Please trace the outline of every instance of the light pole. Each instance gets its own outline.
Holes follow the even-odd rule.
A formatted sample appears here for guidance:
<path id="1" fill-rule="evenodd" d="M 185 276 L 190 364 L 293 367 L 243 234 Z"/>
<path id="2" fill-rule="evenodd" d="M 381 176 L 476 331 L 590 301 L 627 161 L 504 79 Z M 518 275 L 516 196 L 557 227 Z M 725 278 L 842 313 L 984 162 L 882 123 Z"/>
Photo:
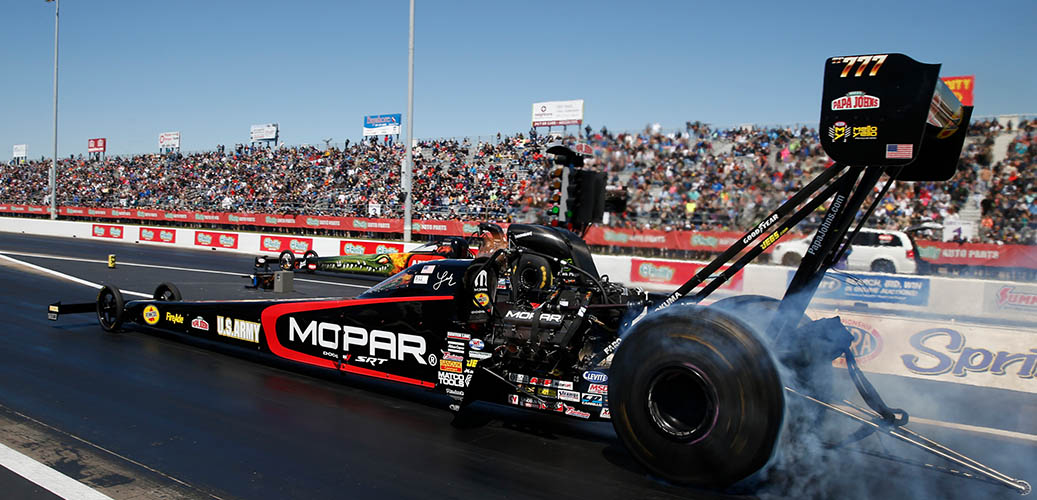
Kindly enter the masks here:
<path id="1" fill-rule="evenodd" d="M 404 218 L 404 242 L 411 242 L 412 209 L 412 164 L 413 160 L 412 151 L 414 117 L 413 112 L 413 89 L 414 67 L 414 8 L 415 0 L 410 0 L 409 41 L 408 99 L 407 110 L 407 137 L 405 146 L 406 152 L 402 183 L 402 187 L 405 195 Z"/>
<path id="2" fill-rule="evenodd" d="M 56 188 L 56 175 L 58 155 L 58 65 L 58 48 L 59 8 L 60 0 L 45 0 L 48 2 L 55 1 L 55 25 L 54 48 L 54 72 L 53 106 L 54 118 L 53 149 L 53 156 L 51 168 L 49 174 L 50 214 L 51 219 L 57 219 Z"/>

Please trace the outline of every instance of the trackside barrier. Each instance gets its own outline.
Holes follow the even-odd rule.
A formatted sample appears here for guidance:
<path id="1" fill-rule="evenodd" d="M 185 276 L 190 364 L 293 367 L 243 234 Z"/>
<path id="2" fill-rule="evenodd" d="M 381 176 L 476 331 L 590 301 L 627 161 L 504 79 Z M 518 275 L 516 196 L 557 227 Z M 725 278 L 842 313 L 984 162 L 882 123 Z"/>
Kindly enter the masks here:
<path id="1" fill-rule="evenodd" d="M 1009 282 L 933 277 L 829 272 L 813 302 L 828 307 L 809 310 L 814 318 L 839 314 L 854 335 L 854 349 L 864 371 L 1037 393 L 1037 329 L 1024 327 L 1004 328 L 959 321 L 950 318 L 995 318 L 1037 322 L 1037 286 Z M 0 217 L 0 232 L 92 239 L 111 242 L 209 250 L 253 255 L 276 254 L 287 248 L 299 256 L 311 249 L 324 256 L 411 250 L 420 244 L 398 242 L 161 227 Z M 593 255 L 599 274 L 608 275 L 610 280 L 655 291 L 671 291 L 706 263 L 618 256 Z M 748 265 L 720 290 L 724 294 L 758 294 L 781 298 L 793 270 L 785 266 Z M 906 317 L 914 311 L 943 316 L 949 320 L 917 320 Z M 885 310 L 884 314 L 860 313 L 861 304 Z M 830 308 L 854 306 L 854 312 L 832 312 Z M 85 257 L 103 259 L 112 250 L 106 248 L 103 255 Z"/>

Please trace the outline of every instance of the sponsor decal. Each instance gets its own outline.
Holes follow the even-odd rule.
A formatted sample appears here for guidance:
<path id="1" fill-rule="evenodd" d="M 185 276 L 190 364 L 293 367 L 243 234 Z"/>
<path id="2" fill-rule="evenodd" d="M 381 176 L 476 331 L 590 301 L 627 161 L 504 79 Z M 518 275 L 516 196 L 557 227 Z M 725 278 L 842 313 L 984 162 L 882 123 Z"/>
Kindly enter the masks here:
<path id="1" fill-rule="evenodd" d="M 462 340 L 466 342 L 470 340 L 471 335 L 466 333 L 452 332 L 447 332 L 447 338 L 454 340 Z"/>
<path id="2" fill-rule="evenodd" d="M 968 346 L 966 336 L 954 329 L 944 327 L 924 330 L 911 336 L 908 342 L 915 350 L 926 357 L 922 358 L 915 354 L 905 354 L 900 357 L 906 369 L 916 374 L 932 376 L 950 373 L 957 377 L 966 377 L 968 373 L 987 373 L 998 376 L 1013 375 L 1022 379 L 1031 379 L 1037 376 L 1037 349 L 1030 349 L 1028 353 L 1013 353 L 1003 350 L 995 351 L 986 348 Z"/>
<path id="3" fill-rule="evenodd" d="M 601 409 L 599 416 L 601 418 L 609 419 L 611 418 L 610 411 L 608 407 L 605 407 Z"/>
<path id="4" fill-rule="evenodd" d="M 598 394 L 603 394 L 601 395 L 607 394 L 608 390 L 608 386 L 604 384 L 590 384 L 587 390 L 589 393 Z"/>
<path id="5" fill-rule="evenodd" d="M 145 322 L 150 325 L 154 325 L 158 323 L 161 317 L 159 310 L 153 305 L 149 305 L 144 308 L 142 315 Z"/>
<path id="6" fill-rule="evenodd" d="M 518 405 L 519 401 L 519 395 L 515 394 L 510 394 L 508 397 L 508 402 L 513 405 Z"/>
<path id="7" fill-rule="evenodd" d="M 831 64 L 846 64 L 839 77 L 845 77 L 850 76 L 852 70 L 856 66 L 856 70 L 852 76 L 855 77 L 860 77 L 865 75 L 865 71 L 870 67 L 870 71 L 867 72 L 867 77 L 876 76 L 885 61 L 888 57 L 888 54 L 880 54 L 876 55 L 849 56 L 839 57 L 832 57 Z"/>
<path id="8" fill-rule="evenodd" d="M 305 328 L 301 328 L 294 317 L 289 317 L 288 342 L 308 343 L 313 346 L 335 351 L 340 349 L 357 354 L 366 351 L 366 355 L 378 357 L 385 354 L 390 359 L 398 361 L 413 360 L 422 365 L 426 365 L 425 355 L 426 347 L 425 339 L 421 336 L 374 329 L 370 330 L 356 326 L 326 322 L 310 321 Z"/>
<path id="9" fill-rule="evenodd" d="M 260 323 L 221 316 L 216 316 L 216 326 L 218 335 L 236 339 L 255 343 L 259 342 Z"/>
<path id="10" fill-rule="evenodd" d="M 887 144 L 885 156 L 888 159 L 911 159 L 913 156 L 913 144 Z"/>
<path id="11" fill-rule="evenodd" d="M 573 402 L 579 402 L 581 398 L 581 393 L 572 391 L 571 390 L 559 389 L 557 392 L 557 398 L 563 400 Z"/>
<path id="12" fill-rule="evenodd" d="M 235 249 L 238 247 L 238 236 L 232 233 L 228 233 L 205 231 L 195 231 L 195 246 L 213 246 L 222 248 Z"/>
<path id="13" fill-rule="evenodd" d="M 596 406 L 602 406 L 603 402 L 603 396 L 600 394 L 590 394 L 586 393 L 582 395 L 581 402 L 582 404 Z"/>
<path id="14" fill-rule="evenodd" d="M 486 293 L 480 292 L 475 294 L 474 295 L 474 302 L 479 306 L 484 308 L 488 306 L 490 302 L 490 296 Z"/>
<path id="15" fill-rule="evenodd" d="M 462 355 L 466 352 L 466 343 L 462 341 L 448 340 L 448 350 L 451 352 Z"/>
<path id="16" fill-rule="evenodd" d="M 466 388 L 471 378 L 471 374 L 467 374 L 439 371 L 437 373 L 440 384 L 453 387 Z"/>
<path id="17" fill-rule="evenodd" d="M 876 139 L 878 134 L 878 126 L 866 125 L 864 126 L 856 127 L 852 127 L 852 136 L 854 140 L 861 139 Z"/>
<path id="18" fill-rule="evenodd" d="M 833 142 L 840 142 L 838 141 L 846 142 L 848 138 L 847 127 L 848 129 L 846 122 L 838 121 L 828 128 L 828 135 Z"/>
<path id="19" fill-rule="evenodd" d="M 479 359 L 468 359 L 465 363 L 465 367 L 468 368 L 476 368 L 479 361 Z"/>
<path id="20" fill-rule="evenodd" d="M 879 356 L 883 349 L 883 344 L 882 337 L 876 328 L 866 321 L 848 318 L 842 318 L 842 322 L 852 336 L 851 350 L 858 363 L 863 366 L 869 361 Z M 846 362 L 844 357 L 841 356 L 833 361 L 833 366 L 842 367 L 846 367 Z"/>
<path id="21" fill-rule="evenodd" d="M 607 355 L 612 353 L 618 348 L 622 341 L 622 338 L 618 337 L 604 348 L 603 352 Z"/>
<path id="22" fill-rule="evenodd" d="M 168 312 L 165 315 L 165 321 L 171 323 L 181 325 L 184 323 L 184 318 L 181 314 L 177 314 L 166 311 Z"/>
<path id="23" fill-rule="evenodd" d="M 866 94 L 861 91 L 854 91 L 846 94 L 845 96 L 837 98 L 831 101 L 831 110 L 835 111 L 840 110 L 878 109 L 880 106 L 880 98 Z"/>
<path id="24" fill-rule="evenodd" d="M 454 396 L 463 397 L 465 393 L 465 391 L 448 388 L 444 391 L 448 394 Z"/>
<path id="25" fill-rule="evenodd" d="M 520 324 L 532 324 L 535 312 L 531 311 L 508 310 L 505 315 L 505 320 L 511 320 Z M 558 326 L 562 323 L 563 315 L 554 313 L 539 313 L 538 322 L 545 326 Z"/>
<path id="26" fill-rule="evenodd" d="M 573 382 L 569 381 L 556 381 L 556 386 L 560 389 L 571 390 L 575 387 L 574 386 Z"/>
<path id="27" fill-rule="evenodd" d="M 468 356 L 475 359 L 479 360 L 483 360 L 492 357 L 492 353 L 488 352 L 478 351 L 469 351 Z"/>
<path id="28" fill-rule="evenodd" d="M 448 360 L 451 361 L 457 361 L 459 362 L 464 360 L 464 357 L 450 352 L 443 352 L 442 359 Z"/>
<path id="29" fill-rule="evenodd" d="M 588 419 L 591 415 L 587 412 L 583 411 L 571 406 L 565 405 L 564 409 L 564 413 L 569 416 L 572 416 L 585 419 Z"/>
<path id="30" fill-rule="evenodd" d="M 192 328 L 205 331 L 209 331 L 210 328 L 208 322 L 203 318 L 199 316 L 193 319 L 191 323 Z"/>
<path id="31" fill-rule="evenodd" d="M 552 398 L 556 398 L 556 389 L 545 387 L 537 389 L 537 393 L 541 396 Z"/>
<path id="32" fill-rule="evenodd" d="M 461 373 L 463 370 L 462 362 L 458 361 L 453 361 L 442 359 L 440 359 L 440 370 L 448 372 Z"/>
<path id="33" fill-rule="evenodd" d="M 99 237 L 121 239 L 123 236 L 123 226 L 100 224 L 92 224 L 92 236 Z"/>
<path id="34" fill-rule="evenodd" d="M 367 356 L 357 356 L 353 358 L 354 364 L 365 364 L 373 366 L 379 366 L 387 361 L 386 359 Z M 346 361 L 350 360 L 351 355 L 346 355 Z"/>
<path id="35" fill-rule="evenodd" d="M 441 286 L 445 285 L 448 287 L 453 287 L 456 285 L 453 274 L 448 271 L 444 270 L 436 275 L 436 282 L 432 288 L 437 291 L 439 290 Z"/>
<path id="36" fill-rule="evenodd" d="M 421 268 L 421 269 L 420 273 L 425 274 L 429 274 L 433 273 L 436 266 L 434 265 L 426 265 Z"/>
<path id="37" fill-rule="evenodd" d="M 414 276 L 413 281 L 414 284 L 427 284 L 428 282 L 429 276 L 427 275 L 420 275 L 420 274 Z"/>
<path id="38" fill-rule="evenodd" d="M 469 347 L 474 350 L 481 351 L 485 348 L 485 344 L 483 340 L 476 338 L 469 340 Z"/>
<path id="39" fill-rule="evenodd" d="M 759 223 L 757 227 L 755 228 L 742 239 L 742 244 L 747 244 L 763 233 L 768 228 L 776 222 L 779 218 L 778 214 L 776 213 Z"/>
<path id="40" fill-rule="evenodd" d="M 586 381 L 593 383 L 602 383 L 607 382 L 608 376 L 604 373 L 597 371 L 585 371 L 582 376 Z"/>

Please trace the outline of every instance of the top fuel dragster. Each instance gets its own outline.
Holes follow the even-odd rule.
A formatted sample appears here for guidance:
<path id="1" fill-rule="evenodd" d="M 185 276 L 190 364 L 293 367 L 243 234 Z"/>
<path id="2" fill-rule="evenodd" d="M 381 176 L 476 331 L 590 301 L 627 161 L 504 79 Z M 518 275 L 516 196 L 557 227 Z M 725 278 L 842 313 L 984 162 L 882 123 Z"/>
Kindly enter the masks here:
<path id="1" fill-rule="evenodd" d="M 672 482 L 719 488 L 749 477 L 766 466 L 779 442 L 789 401 L 806 401 L 858 421 L 869 432 L 880 432 L 923 448 L 953 463 L 962 476 L 980 478 L 1026 494 L 1031 487 L 908 430 L 908 413 L 887 406 L 859 371 L 849 348 L 850 336 L 837 317 L 812 321 L 803 314 L 826 270 L 836 263 L 876 205 L 867 206 L 854 229 L 852 223 L 883 175 L 899 181 L 943 181 L 953 175 L 973 109 L 960 104 L 938 78 L 939 65 L 920 63 L 900 53 L 828 58 L 825 64 L 821 119 L 822 145 L 834 163 L 673 293 L 658 298 L 600 277 L 586 244 L 576 233 L 557 227 L 511 223 L 506 232 L 490 222 L 480 226 L 483 243 L 476 259 L 443 259 L 411 265 L 353 299 L 237 301 L 183 301 L 174 285 L 160 284 L 153 300 L 125 301 L 117 288 L 104 286 L 93 304 L 50 304 L 50 319 L 66 313 L 95 311 L 102 328 L 110 332 L 128 323 L 209 339 L 292 362 L 394 381 L 445 393 L 460 418 L 474 400 L 509 404 L 586 420 L 610 420 L 630 453 L 652 473 Z M 783 299 L 736 295 L 704 307 L 697 304 L 826 201 L 825 215 Z M 575 231 L 602 217 L 603 175 L 583 167 L 583 158 L 563 145 L 550 148 L 566 182 L 582 183 L 582 196 L 567 203 L 561 220 Z M 846 409 L 826 402 L 825 374 L 836 356 L 844 356 L 852 379 L 869 408 Z M 786 366 L 794 375 L 782 379 L 778 366 Z M 873 200 L 881 200 L 890 181 Z"/>
<path id="2" fill-rule="evenodd" d="M 369 275 L 387 277 L 395 274 L 415 264 L 441 259 L 466 259 L 472 257 L 468 242 L 463 237 L 449 236 L 439 241 L 431 242 L 405 252 L 394 252 L 389 249 L 371 254 L 332 256 L 321 257 L 313 250 L 306 250 L 300 259 L 290 250 L 284 250 L 275 258 L 268 256 L 257 256 L 254 261 L 254 267 L 266 269 L 274 261 L 282 271 L 294 271 L 299 270 L 310 273 L 317 271 Z"/>

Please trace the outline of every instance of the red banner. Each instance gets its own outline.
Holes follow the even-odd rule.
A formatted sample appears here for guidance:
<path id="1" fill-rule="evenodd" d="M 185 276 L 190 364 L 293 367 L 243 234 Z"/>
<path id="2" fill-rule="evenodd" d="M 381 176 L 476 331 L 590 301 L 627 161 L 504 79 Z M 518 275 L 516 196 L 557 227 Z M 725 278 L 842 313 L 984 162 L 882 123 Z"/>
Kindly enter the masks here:
<path id="1" fill-rule="evenodd" d="M 601 227 L 590 227 L 585 237 L 585 241 L 591 245 L 674 249 L 688 251 L 702 251 L 720 253 L 739 240 L 744 234 L 731 231 L 680 231 L 638 230 Z M 794 238 L 795 234 L 787 234 L 784 239 Z M 765 251 L 771 251 L 772 247 Z"/>
<path id="2" fill-rule="evenodd" d="M 122 239 L 123 237 L 124 229 L 122 225 L 118 225 L 93 224 L 91 233 L 93 237 L 115 238 Z"/>
<path id="3" fill-rule="evenodd" d="M 284 250 L 290 250 L 298 256 L 313 248 L 313 238 L 288 237 L 263 235 L 260 239 L 260 246 L 259 250 L 262 252 L 273 252 L 278 253 Z"/>
<path id="4" fill-rule="evenodd" d="M 973 102 L 975 75 L 967 75 L 965 76 L 955 76 L 941 77 L 941 79 L 955 95 L 964 106 L 973 106 Z"/>
<path id="5" fill-rule="evenodd" d="M 95 138 L 93 139 L 88 139 L 88 152 L 92 153 L 95 152 L 106 152 L 106 138 Z"/>
<path id="6" fill-rule="evenodd" d="M 369 254 L 398 253 L 403 252 L 404 246 L 402 243 L 389 243 L 355 240 L 342 240 L 340 243 L 340 251 L 339 255 L 358 255 Z"/>
<path id="7" fill-rule="evenodd" d="M 706 266 L 706 264 L 658 260 L 650 260 L 634 258 L 631 263 L 630 280 L 634 282 L 648 282 L 657 284 L 680 285 L 692 278 L 698 270 Z M 743 271 L 739 270 L 733 277 L 723 284 L 720 288 L 735 291 L 741 291 L 743 284 Z M 725 270 L 728 266 L 723 266 L 720 271 Z"/>
<path id="8" fill-rule="evenodd" d="M 238 235 L 233 233 L 214 232 L 206 231 L 196 231 L 194 244 L 198 246 L 215 247 L 231 249 L 236 249 L 238 246 Z"/>
<path id="9" fill-rule="evenodd" d="M 166 243 L 175 243 L 176 237 L 176 233 L 175 229 L 169 228 L 150 228 L 142 227 L 139 231 L 140 240 L 142 241 Z"/>
<path id="10" fill-rule="evenodd" d="M 961 244 L 950 242 L 944 242 L 916 240 L 920 258 L 933 264 L 1005 267 L 1012 267 L 1037 269 L 1037 246 L 1021 245 L 971 244 Z"/>

